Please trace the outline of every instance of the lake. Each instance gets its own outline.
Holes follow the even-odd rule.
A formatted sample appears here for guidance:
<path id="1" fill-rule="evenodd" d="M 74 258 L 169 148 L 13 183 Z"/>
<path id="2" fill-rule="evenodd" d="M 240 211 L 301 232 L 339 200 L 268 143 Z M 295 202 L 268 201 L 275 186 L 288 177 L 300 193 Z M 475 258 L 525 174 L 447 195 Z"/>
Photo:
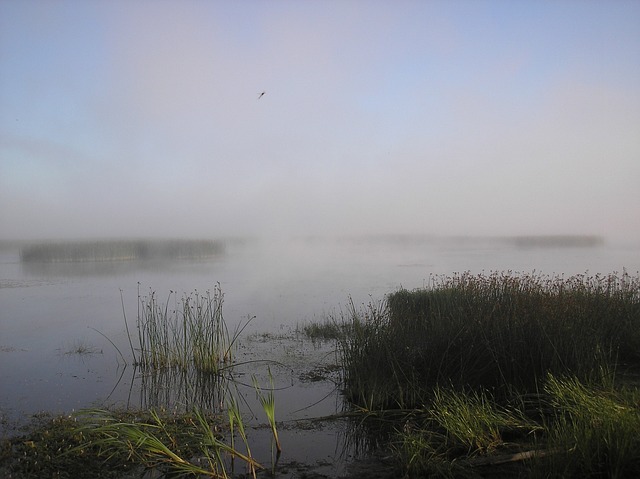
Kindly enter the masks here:
<path id="1" fill-rule="evenodd" d="M 21 261 L 21 243 L 2 243 L 0 250 L 0 411 L 5 434 L 31 414 L 41 411 L 64 413 L 92 406 L 137 407 L 185 405 L 193 400 L 180 392 L 180 381 L 175 377 L 155 378 L 154 385 L 121 357 L 118 348 L 130 361 L 130 348 L 124 324 L 125 313 L 130 328 L 135 328 L 139 294 L 147 295 L 153 290 L 162 302 L 174 291 L 178 299 L 186 293 L 211 291 L 218 282 L 224 295 L 224 317 L 230 329 L 251 320 L 241 336 L 236 361 L 272 360 L 238 367 L 235 374 L 241 383 L 250 385 L 253 374 L 265 385 L 267 370 L 274 371 L 278 420 L 286 421 L 307 419 L 332 414 L 342 407 L 336 378 L 307 379 L 316 368 L 335 361 L 332 344 L 315 344 L 298 331 L 306 323 L 340 315 L 352 300 L 357 305 L 382 300 L 387 294 L 400 288 L 413 289 L 427 286 L 434 276 L 467 271 L 474 273 L 505 271 L 554 275 L 592 274 L 640 270 L 640 245 L 616 243 L 579 237 L 513 238 L 442 238 L 415 236 L 378 236 L 354 238 L 245 239 L 225 242 L 224 252 L 208 258 L 46 262 Z M 283 428 L 283 449 L 305 462 L 336 461 L 327 451 L 335 450 L 343 432 L 331 427 L 315 431 L 314 440 L 328 443 L 312 456 L 300 443 L 299 430 Z M 250 411 L 256 409 L 255 393 L 249 387 L 240 390 Z"/>

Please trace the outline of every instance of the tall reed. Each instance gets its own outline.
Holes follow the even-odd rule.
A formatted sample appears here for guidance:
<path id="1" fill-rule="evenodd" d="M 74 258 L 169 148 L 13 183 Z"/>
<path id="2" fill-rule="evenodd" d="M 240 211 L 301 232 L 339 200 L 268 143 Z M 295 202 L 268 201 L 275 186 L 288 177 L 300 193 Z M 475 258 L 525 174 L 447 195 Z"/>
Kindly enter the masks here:
<path id="1" fill-rule="evenodd" d="M 231 334 L 224 320 L 222 310 L 224 296 L 218 283 L 212 293 L 208 290 L 203 296 L 197 291 L 178 300 L 176 292 L 171 291 L 165 302 L 159 301 L 154 291 L 145 297 L 139 296 L 137 322 L 138 344 L 137 365 L 143 368 L 159 369 L 166 368 L 177 368 L 186 369 L 192 367 L 203 373 L 218 373 L 232 362 L 235 344 L 246 323 L 237 327 Z"/>
<path id="2" fill-rule="evenodd" d="M 486 275 L 459 274 L 449 277 L 433 277 L 428 288 L 412 291 L 400 290 L 388 296 L 386 303 L 359 309 L 352 306 L 349 312 L 350 333 L 340 341 L 345 374 L 345 391 L 352 401 L 362 406 L 373 408 L 418 406 L 429 398 L 434 388 L 439 385 L 463 389 L 486 388 L 499 396 L 515 390 L 536 392 L 549 372 L 560 375 L 571 374 L 586 381 L 604 369 L 615 370 L 640 362 L 640 278 L 626 273 L 603 276 L 578 275 L 567 278 L 536 275 L 518 275 L 509 272 Z"/>

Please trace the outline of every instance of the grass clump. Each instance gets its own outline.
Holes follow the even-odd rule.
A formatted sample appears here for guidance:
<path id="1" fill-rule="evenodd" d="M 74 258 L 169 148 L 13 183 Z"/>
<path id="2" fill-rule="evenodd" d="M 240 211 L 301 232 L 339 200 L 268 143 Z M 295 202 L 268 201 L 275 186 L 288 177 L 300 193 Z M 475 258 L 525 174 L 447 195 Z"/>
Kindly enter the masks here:
<path id="1" fill-rule="evenodd" d="M 312 322 L 304 325 L 302 329 L 306 336 L 313 340 L 335 340 L 342 339 L 349 333 L 347 324 L 343 322 L 340 322 L 330 319 L 323 322 Z"/>
<path id="2" fill-rule="evenodd" d="M 621 391 L 605 390 L 587 386 L 574 377 L 558 378 L 550 375 L 545 385 L 546 399 L 553 409 L 553 413 L 547 423 L 546 447 L 557 452 L 544 459 L 534 470 L 539 477 L 581 477 L 592 476 L 615 478 L 640 477 L 640 395 L 638 390 L 625 389 Z"/>
<path id="3" fill-rule="evenodd" d="M 197 291 L 178 300 L 175 292 L 171 292 L 165 303 L 158 301 L 155 291 L 145 297 L 139 296 L 138 312 L 136 324 L 138 333 L 138 348 L 131 347 L 136 365 L 146 369 L 179 368 L 184 370 L 192 368 L 200 372 L 217 374 L 232 362 L 235 344 L 246 323 L 230 334 L 223 317 L 222 310 L 224 296 L 218 283 L 212 293 L 208 291 L 202 296 Z"/>
<path id="4" fill-rule="evenodd" d="M 100 447 L 88 443 L 86 433 L 80 429 L 77 418 L 69 416 L 52 416 L 45 413 L 35 416 L 33 422 L 24 434 L 4 440 L 3 453 L 0 459 L 0 476 L 24 479 L 57 478 L 76 478 L 121 479 L 125 477 L 140 477 L 141 470 L 129 457 L 127 453 L 115 454 L 108 457 L 100 456 Z"/>
<path id="5" fill-rule="evenodd" d="M 512 455 L 520 450 L 520 446 L 514 443 L 515 438 L 525 438 L 540 428 L 535 422 L 525 417 L 522 411 L 512 407 L 499 406 L 486 390 L 462 392 L 447 388 L 437 387 L 433 392 L 433 399 L 427 408 L 412 411 L 409 419 L 398 427 L 391 446 L 408 477 L 420 477 L 428 475 L 440 477 L 478 477 L 475 467 L 489 462 L 498 454 L 507 454 Z"/>
<path id="6" fill-rule="evenodd" d="M 627 275 L 552 277 L 507 273 L 474 276 L 468 273 L 432 278 L 428 288 L 414 291 L 401 290 L 389 295 L 384 302 L 358 309 L 351 303 L 348 317 L 343 319 L 345 335 L 339 339 L 345 394 L 350 402 L 366 411 L 391 409 L 411 412 L 412 420 L 397 423 L 394 448 L 408 476 L 477 477 L 485 466 L 498 467 L 504 475 L 530 475 L 545 477 L 635 477 L 640 470 L 640 404 L 637 388 L 622 389 L 620 383 L 632 379 L 640 367 L 640 278 Z"/>
<path id="7" fill-rule="evenodd" d="M 243 454 L 223 441 L 222 424 L 218 417 L 205 415 L 200 409 L 194 409 L 191 413 L 173 417 L 160 414 L 152 408 L 148 413 L 148 417 L 126 420 L 110 411 L 98 410 L 85 411 L 81 419 L 79 430 L 87 437 L 87 444 L 98 448 L 99 454 L 107 458 L 126 456 L 129 460 L 141 465 L 146 469 L 153 469 L 165 474 L 192 475 L 200 475 L 216 478 L 228 478 L 227 468 L 231 458 L 243 460 L 252 470 L 261 466 L 249 455 Z"/>
<path id="8" fill-rule="evenodd" d="M 521 415 L 500 407 L 493 400 L 486 391 L 475 391 L 467 393 L 437 387 L 435 391 L 429 414 L 439 429 L 444 431 L 449 447 L 462 448 L 468 454 L 487 453 L 504 444 L 502 433 L 507 430 L 532 427 L 519 417 Z"/>
<path id="9" fill-rule="evenodd" d="M 574 377 L 559 378 L 549 374 L 535 402 L 521 401 L 519 406 L 502 406 L 486 392 L 463 392 L 439 388 L 435 391 L 434 399 L 428 408 L 414 411 L 412 420 L 398 427 L 392 445 L 397 458 L 408 477 L 421 477 L 432 475 L 439 477 L 483 477 L 487 474 L 497 477 L 569 478 L 598 477 L 618 478 L 637 477 L 640 473 L 640 396 L 637 390 L 606 390 L 601 385 L 584 383 Z"/>
<path id="10" fill-rule="evenodd" d="M 247 454 L 227 443 L 224 438 L 228 428 L 219 415 L 208 414 L 195 407 L 189 412 L 176 414 L 157 409 L 134 411 L 84 410 L 74 416 L 40 417 L 25 435 L 7 440 L 8 453 L 0 457 L 0 476 L 25 479 L 49 477 L 56 478 L 82 478 L 121 479 L 147 476 L 151 470 L 151 477 L 207 477 L 220 479 L 231 477 L 235 460 L 241 461 L 253 475 L 261 466 L 252 458 L 244 435 Z M 235 417 L 235 428 L 243 427 L 239 414 Z"/>
<path id="11" fill-rule="evenodd" d="M 103 351 L 95 347 L 89 343 L 83 340 L 75 340 L 63 348 L 59 349 L 66 355 L 73 355 L 86 356 L 98 354 L 102 354 Z"/>
<path id="12" fill-rule="evenodd" d="M 345 371 L 345 388 L 348 398 L 358 405 L 375 408 L 419 406 L 437 385 L 458 388 L 484 388 L 507 397 L 512 391 L 535 392 L 548 373 L 559 375 L 571 374 L 583 380 L 593 379 L 603 367 L 613 370 L 640 363 L 640 279 L 627 274 L 589 277 L 580 275 L 568 278 L 527 275 L 520 276 L 507 273 L 475 276 L 467 273 L 449 277 L 433 278 L 429 288 L 413 291 L 400 290 L 388 296 L 386 303 L 360 311 L 353 307 L 350 312 L 349 333 L 340 343 Z"/>

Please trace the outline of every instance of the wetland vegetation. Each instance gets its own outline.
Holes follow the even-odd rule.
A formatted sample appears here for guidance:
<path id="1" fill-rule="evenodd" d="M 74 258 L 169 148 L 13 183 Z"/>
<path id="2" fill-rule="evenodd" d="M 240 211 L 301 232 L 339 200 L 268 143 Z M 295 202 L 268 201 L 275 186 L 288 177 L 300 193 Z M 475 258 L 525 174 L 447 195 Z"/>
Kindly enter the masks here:
<path id="1" fill-rule="evenodd" d="M 640 397 L 637 380 L 640 369 L 640 279 L 626 273 L 603 276 L 578 275 L 568 278 L 506 273 L 483 275 L 460 274 L 448 277 L 433 277 L 428 288 L 412 291 L 401 290 L 389 295 L 386 302 L 358 309 L 353 306 L 347 315 L 334 320 L 345 333 L 338 339 L 344 372 L 344 394 L 352 404 L 373 415 L 380 411 L 396 410 L 398 414 L 391 442 L 406 473 L 412 476 L 435 474 L 454 477 L 480 474 L 482 469 L 501 463 L 518 463 L 514 474 L 538 477 L 635 477 L 640 471 Z"/>
<path id="2" fill-rule="evenodd" d="M 187 259 L 204 259 L 214 257 L 224 253 L 225 245 L 223 241 L 217 240 L 181 240 L 107 240 L 66 242 L 49 242 L 28 244 L 22 247 L 20 255 L 22 262 L 27 263 L 95 262 L 116 261 L 129 261 L 138 260 L 145 261 L 154 260 Z"/>
<path id="3" fill-rule="evenodd" d="M 505 272 L 474 275 L 469 273 L 432 277 L 426 287 L 414 291 L 397 290 L 380 302 L 357 306 L 352 302 L 344 313 L 301 327 L 310 338 L 336 341 L 340 385 L 345 401 L 345 411 L 335 417 L 348 417 L 357 423 L 358 441 L 376 444 L 392 456 L 395 474 L 411 477 L 638 477 L 640 466 L 640 277 L 627 274 L 554 276 Z M 210 401 L 194 401 L 180 411 L 163 409 L 153 405 L 138 411 L 86 410 L 69 417 L 48 418 L 21 437 L 3 441 L 3 468 L 13 477 L 125 477 L 152 469 L 157 474 L 175 473 L 213 477 L 254 476 L 261 466 L 253 457 L 238 396 L 229 373 L 237 363 L 233 354 L 242 327 L 229 334 L 222 316 L 222 294 L 218 287 L 213 292 L 177 297 L 172 292 L 166 302 L 158 301 L 154 293 L 140 298 L 135 332 L 129 336 L 133 361 L 151 380 L 158 375 L 185 378 L 185 390 L 216 389 Z M 269 388 L 263 388 L 253 376 L 253 387 L 262 406 L 277 450 L 288 448 L 279 442 L 273 379 L 269 370 Z"/>

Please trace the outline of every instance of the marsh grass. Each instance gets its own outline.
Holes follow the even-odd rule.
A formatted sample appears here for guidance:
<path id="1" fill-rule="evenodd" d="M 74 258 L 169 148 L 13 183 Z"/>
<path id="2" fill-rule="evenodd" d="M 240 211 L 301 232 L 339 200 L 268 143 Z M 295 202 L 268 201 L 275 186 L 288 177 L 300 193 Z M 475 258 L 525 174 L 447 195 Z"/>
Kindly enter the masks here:
<path id="1" fill-rule="evenodd" d="M 237 430 L 246 450 L 246 455 L 248 458 L 252 458 L 252 456 L 248 439 L 245 426 L 238 402 L 235 396 L 229 396 L 227 408 L 229 423 L 231 442 L 231 446 L 235 451 L 235 431 Z M 260 468 L 261 466 L 253 461 L 247 463 L 251 474 L 254 479 L 256 478 L 256 469 Z M 233 456 L 231 461 L 232 471 L 235 465 L 235 464 Z"/>
<path id="2" fill-rule="evenodd" d="M 250 320 L 240 324 L 231 333 L 227 328 L 222 312 L 224 296 L 218 283 L 211 292 L 203 294 L 197 292 L 179 297 L 171 291 L 165 301 L 159 301 L 154 291 L 143 297 L 138 291 L 138 311 L 136 321 L 137 337 L 132 337 L 122 299 L 124 321 L 135 368 L 141 380 L 141 408 L 137 416 L 105 410 L 94 409 L 81 412 L 78 416 L 78 433 L 83 439 L 77 450 L 85 449 L 95 451 L 107 460 L 119 460 L 124 457 L 134 464 L 165 473 L 223 478 L 229 477 L 227 471 L 238 460 L 245 463 L 253 476 L 260 466 L 252 457 L 241 414 L 237 402 L 230 389 L 233 384 L 234 353 L 239 336 Z M 236 432 L 241 438 L 247 453 L 236 449 Z M 227 426 L 220 419 L 226 404 L 230 421 Z M 222 440 L 225 430 L 231 431 L 231 446 Z M 165 407 L 174 409 L 174 414 L 161 413 Z M 271 408 L 275 411 L 275 401 L 271 395 Z"/>
<path id="3" fill-rule="evenodd" d="M 270 385 L 270 389 L 265 393 L 259 385 L 257 378 L 253 375 L 252 382 L 257 396 L 262 406 L 268 421 L 276 445 L 278 456 L 282 451 L 281 444 L 279 439 L 275 415 L 275 402 L 273 376 L 269 367 L 268 374 Z"/>
<path id="4" fill-rule="evenodd" d="M 638 388 L 621 389 L 628 372 L 637 371 L 640 364 L 640 277 L 627 274 L 561 277 L 506 273 L 483 275 L 459 274 L 449 277 L 432 277 L 427 289 L 391 293 L 384 302 L 357 307 L 352 303 L 340 320 L 348 333 L 337 339 L 343 370 L 343 388 L 347 399 L 361 411 L 393 410 L 412 411 L 412 421 L 396 423 L 394 450 L 408 476 L 477 477 L 479 468 L 501 464 L 513 465 L 509 473 L 549 477 L 636 477 L 640 471 L 640 430 Z"/>
<path id="5" fill-rule="evenodd" d="M 312 322 L 305 324 L 301 327 L 299 327 L 307 337 L 313 340 L 336 340 L 345 338 L 350 332 L 349 324 L 344 322 L 340 322 L 330 318 L 322 322 Z"/>
<path id="6" fill-rule="evenodd" d="M 496 404 L 492 397 L 484 390 L 465 393 L 438 387 L 434 392 L 434 397 L 429 412 L 429 416 L 435 423 L 438 429 L 445 431 L 447 447 L 464 449 L 467 455 L 482 454 L 493 451 L 500 446 L 504 445 L 503 433 L 507 431 L 528 430 L 534 429 L 532 424 L 528 422 L 520 412 L 507 409 Z"/>
<path id="7" fill-rule="evenodd" d="M 640 394 L 638 389 L 611 390 L 607 387 L 586 385 L 574 377 L 559 378 L 549 375 L 545 384 L 546 400 L 553 410 L 553 414 L 546 419 L 546 447 L 558 451 L 535 466 L 534 471 L 539 477 L 581 477 L 592 476 L 616 478 L 640 477 Z"/>
<path id="8" fill-rule="evenodd" d="M 223 425 L 218 416 L 207 416 L 202 410 L 195 408 L 191 413 L 174 416 L 163 414 L 154 409 L 149 410 L 143 417 L 125 417 L 110 411 L 96 409 L 84 411 L 80 416 L 77 430 L 86 440 L 85 445 L 80 445 L 79 449 L 88 446 L 98 449 L 98 454 L 109 460 L 125 456 L 132 462 L 165 474 L 189 475 L 222 478 L 229 477 L 227 471 L 231 459 L 240 459 L 253 470 L 262 467 L 249 455 L 243 454 L 223 441 Z"/>
<path id="9" fill-rule="evenodd" d="M 433 401 L 428 408 L 414 411 L 411 421 L 406 421 L 403 427 L 398 426 L 392 447 L 406 474 L 410 477 L 433 475 L 440 477 L 481 477 L 485 472 L 500 477 L 609 477 L 614 478 L 637 477 L 640 472 L 640 396 L 637 389 L 610 390 L 605 383 L 586 384 L 574 377 L 557 377 L 549 374 L 535 402 L 521 400 L 508 407 L 499 405 L 486 391 L 466 392 L 437 388 Z"/>
<path id="10" fill-rule="evenodd" d="M 548 373 L 559 375 L 571 374 L 585 381 L 599 376 L 602 369 L 619 370 L 640 362 L 640 279 L 627 274 L 589 277 L 582 275 L 568 278 L 502 273 L 476 276 L 467 273 L 448 277 L 433 277 L 429 288 L 413 291 L 400 290 L 389 295 L 386 302 L 358 309 L 353 304 L 344 322 L 348 322 L 349 334 L 339 341 L 345 373 L 345 390 L 348 398 L 358 405 L 371 408 L 406 407 L 420 406 L 437 385 L 457 388 L 486 388 L 498 396 L 508 396 L 514 392 L 536 392 Z"/>
<path id="11" fill-rule="evenodd" d="M 391 440 L 392 449 L 408 477 L 421 477 L 430 475 L 438 477 L 478 477 L 471 464 L 476 461 L 499 454 L 517 452 L 520 446 L 513 442 L 517 438 L 520 443 L 527 442 L 534 432 L 542 428 L 537 423 L 526 417 L 522 411 L 512 406 L 502 406 L 497 404 L 489 392 L 485 390 L 464 392 L 442 387 L 436 387 L 430 405 L 422 409 L 416 409 L 407 414 L 407 418 L 398 422 L 396 433 Z"/>
<path id="12" fill-rule="evenodd" d="M 73 341 L 67 345 L 60 349 L 67 355 L 74 355 L 85 356 L 99 354 L 103 354 L 102 350 L 97 348 L 88 342 L 87 341 L 78 339 Z"/>
<path id="13" fill-rule="evenodd" d="M 120 479 L 126 477 L 140 477 L 140 469 L 125 453 L 101 458 L 98 447 L 87 443 L 87 439 L 76 418 L 69 416 L 52 416 L 48 414 L 37 414 L 33 419 L 28 431 L 22 435 L 6 440 L 6 453 L 0 457 L 0 476 L 7 477 L 37 479 L 46 477 L 73 478 L 99 478 Z"/>
<path id="14" fill-rule="evenodd" d="M 239 326 L 230 334 L 223 317 L 222 310 L 224 296 L 218 283 L 212 292 L 208 291 L 203 295 L 197 292 L 178 298 L 176 292 L 171 292 L 165 302 L 158 300 L 156 293 L 152 291 L 145 297 L 138 295 L 138 312 L 136 321 L 138 346 L 132 353 L 136 359 L 136 365 L 144 369 L 178 368 L 185 370 L 191 368 L 203 373 L 218 374 L 232 363 L 234 349 L 239 336 L 250 320 Z"/>

